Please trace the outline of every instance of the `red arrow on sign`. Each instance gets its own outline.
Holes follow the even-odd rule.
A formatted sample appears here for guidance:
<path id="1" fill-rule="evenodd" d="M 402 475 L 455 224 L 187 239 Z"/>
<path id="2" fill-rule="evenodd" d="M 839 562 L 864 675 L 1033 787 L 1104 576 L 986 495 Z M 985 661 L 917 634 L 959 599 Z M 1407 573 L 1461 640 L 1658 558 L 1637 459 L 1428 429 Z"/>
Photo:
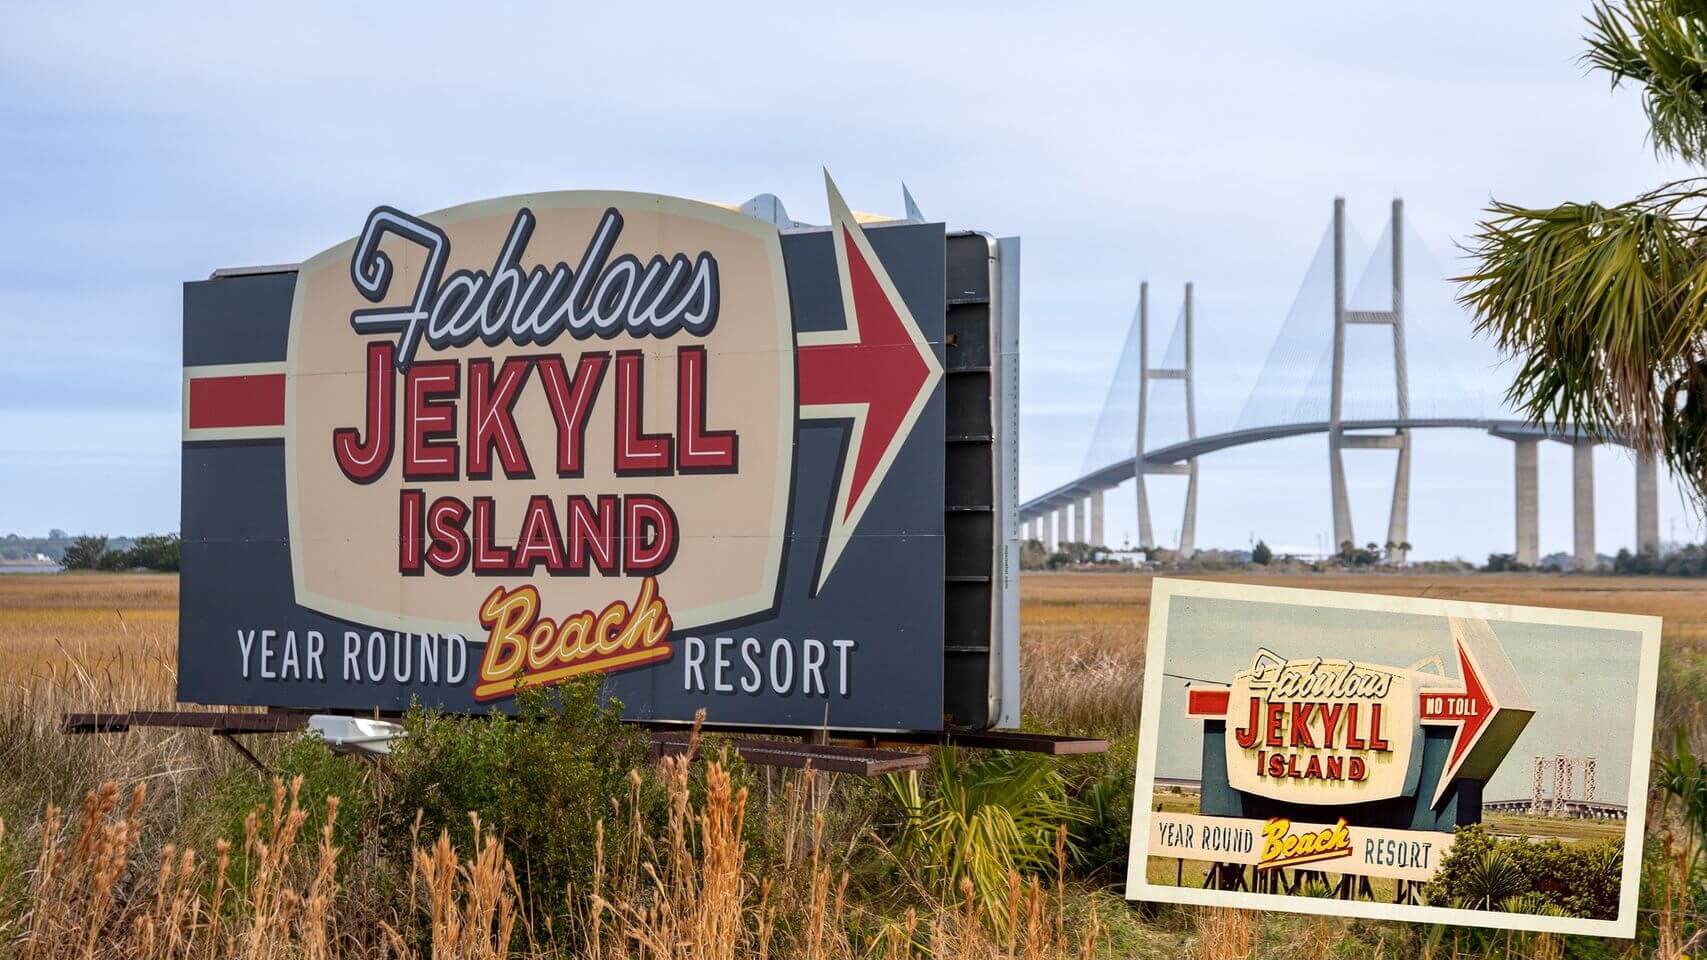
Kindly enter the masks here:
<path id="1" fill-rule="evenodd" d="M 824 584 L 944 372 L 940 362 L 827 172 L 826 180 L 846 325 L 843 330 L 800 334 L 796 339 L 800 417 L 804 419 L 847 419 L 853 424 L 836 493 L 818 587 Z"/>
<path id="2" fill-rule="evenodd" d="M 1448 758 L 1448 770 L 1456 769 L 1469 747 L 1480 734 L 1488 719 L 1497 707 L 1488 695 L 1474 666 L 1461 643 L 1457 647 L 1464 687 L 1462 692 L 1432 690 L 1419 693 L 1419 715 L 1423 724 L 1460 724 Z"/>
<path id="3" fill-rule="evenodd" d="M 1437 805 L 1452 781 L 1462 774 L 1485 780 L 1507 753 L 1535 710 L 1487 622 L 1468 618 L 1448 618 L 1460 667 L 1461 688 L 1426 688 L 1418 694 L 1418 718 L 1423 725 L 1458 726 L 1433 799 Z"/>

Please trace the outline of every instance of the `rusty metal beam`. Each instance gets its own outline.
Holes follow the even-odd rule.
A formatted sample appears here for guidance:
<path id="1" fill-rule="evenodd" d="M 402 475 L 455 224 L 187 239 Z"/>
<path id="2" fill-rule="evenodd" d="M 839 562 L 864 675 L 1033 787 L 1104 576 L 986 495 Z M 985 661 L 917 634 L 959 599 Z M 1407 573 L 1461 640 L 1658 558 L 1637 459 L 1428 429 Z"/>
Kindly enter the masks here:
<path id="1" fill-rule="evenodd" d="M 220 711 L 132 711 L 116 713 L 71 713 L 64 716 L 61 729 L 67 733 L 91 733 L 124 732 L 134 727 L 166 727 L 207 729 L 214 732 L 251 733 L 274 733 L 299 731 L 307 728 L 307 715 Z"/>
<path id="2" fill-rule="evenodd" d="M 809 765 L 813 770 L 854 774 L 867 777 L 911 770 L 921 770 L 928 766 L 928 757 L 922 753 L 835 744 L 811 744 L 779 740 L 720 737 L 700 742 L 698 750 L 701 754 L 721 744 L 728 744 L 744 761 L 758 765 L 803 768 Z M 688 752 L 691 733 L 677 731 L 657 731 L 652 734 L 654 756 L 679 755 Z"/>
<path id="3" fill-rule="evenodd" d="M 214 731 L 213 736 L 228 743 L 235 749 L 252 765 L 263 774 L 271 776 L 274 772 L 256 756 L 247 746 L 237 739 L 235 733 L 228 731 Z"/>
<path id="4" fill-rule="evenodd" d="M 957 746 L 981 749 L 995 749 L 1039 753 L 1058 756 L 1103 753 L 1108 751 L 1108 741 L 1100 739 L 1018 731 L 989 730 L 982 731 L 907 732 L 873 734 L 865 741 L 874 745 L 886 744 Z"/>

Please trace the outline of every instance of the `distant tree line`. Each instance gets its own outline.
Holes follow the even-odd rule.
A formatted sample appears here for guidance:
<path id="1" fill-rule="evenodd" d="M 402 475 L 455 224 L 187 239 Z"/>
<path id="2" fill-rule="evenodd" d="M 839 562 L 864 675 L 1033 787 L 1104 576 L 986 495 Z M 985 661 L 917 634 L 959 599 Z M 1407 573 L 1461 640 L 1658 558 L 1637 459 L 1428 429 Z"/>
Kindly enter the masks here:
<path id="1" fill-rule="evenodd" d="M 1621 575 L 1645 575 L 1687 577 L 1707 577 L 1707 545 L 1688 544 L 1659 551 L 1651 549 L 1634 552 L 1626 548 L 1620 550 L 1608 565 L 1604 555 L 1597 560 L 1596 570 Z M 1538 565 L 1520 564 L 1512 553 L 1489 554 L 1488 564 L 1480 569 L 1484 572 L 1572 571 L 1572 558 L 1564 553 L 1544 557 Z"/>
<path id="2" fill-rule="evenodd" d="M 180 568 L 180 537 L 176 534 L 148 535 L 136 538 L 128 548 L 110 548 L 107 536 L 78 536 L 65 548 L 61 561 L 65 569 L 116 571 L 140 569 L 175 572 Z"/>
<path id="3" fill-rule="evenodd" d="M 1707 576 L 1707 545 L 1689 544 L 1663 554 L 1651 549 L 1633 553 L 1627 549 L 1621 549 L 1613 560 L 1613 572 L 1621 574 L 1656 575 L 1691 577 Z"/>
<path id="4" fill-rule="evenodd" d="M 45 537 L 29 537 L 10 532 L 0 538 L 0 561 L 13 562 L 31 562 L 43 557 L 57 561 L 72 539 L 65 531 L 55 528 Z"/>
<path id="5" fill-rule="evenodd" d="M 1097 546 L 1082 542 L 1063 542 L 1057 545 L 1057 549 L 1051 552 L 1043 541 L 1031 538 L 1021 544 L 1021 570 L 1050 570 L 1091 565 L 1117 565 L 1107 547 Z"/>

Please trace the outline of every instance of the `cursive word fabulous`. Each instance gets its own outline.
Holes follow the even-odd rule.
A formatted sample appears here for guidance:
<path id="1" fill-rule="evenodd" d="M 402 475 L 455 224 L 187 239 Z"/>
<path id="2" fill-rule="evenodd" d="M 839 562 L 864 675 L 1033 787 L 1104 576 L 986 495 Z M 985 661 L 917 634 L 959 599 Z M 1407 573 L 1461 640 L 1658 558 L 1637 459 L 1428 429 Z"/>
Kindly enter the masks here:
<path id="1" fill-rule="evenodd" d="M 364 299 L 377 305 L 390 296 L 394 265 L 379 245 L 385 234 L 393 234 L 426 249 L 424 265 L 408 304 L 352 311 L 349 323 L 359 335 L 397 334 L 395 362 L 399 371 L 409 368 L 423 339 L 434 351 L 464 346 L 479 340 L 493 348 L 507 340 L 519 346 L 544 346 L 565 333 L 576 339 L 629 336 L 666 338 L 681 330 L 703 337 L 716 325 L 719 303 L 718 265 L 712 253 L 654 255 L 644 264 L 630 253 L 611 258 L 625 222 L 616 208 L 606 209 L 574 268 L 563 261 L 524 268 L 521 263 L 537 219 L 527 207 L 519 209 L 490 269 L 444 271 L 451 255 L 451 240 L 439 226 L 384 205 L 370 214 L 350 261 L 351 280 Z"/>

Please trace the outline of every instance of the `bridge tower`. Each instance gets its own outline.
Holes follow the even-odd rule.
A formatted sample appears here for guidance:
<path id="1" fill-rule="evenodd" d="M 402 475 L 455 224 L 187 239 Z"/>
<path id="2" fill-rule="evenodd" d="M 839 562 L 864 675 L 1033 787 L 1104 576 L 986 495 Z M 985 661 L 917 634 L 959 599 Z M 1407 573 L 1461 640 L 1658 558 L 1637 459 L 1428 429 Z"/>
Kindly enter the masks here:
<path id="1" fill-rule="evenodd" d="M 1392 201 L 1391 220 L 1392 273 L 1391 310 L 1379 311 L 1348 310 L 1346 302 L 1345 229 L 1344 198 L 1335 197 L 1333 215 L 1334 249 L 1334 317 L 1329 425 L 1329 444 L 1335 550 L 1345 542 L 1357 543 L 1352 523 L 1342 453 L 1344 449 L 1394 449 L 1398 451 L 1387 540 L 1395 545 L 1390 554 L 1392 561 L 1404 563 L 1406 551 L 1399 546 L 1407 541 L 1410 465 L 1410 431 L 1400 426 L 1390 435 L 1342 433 L 1345 356 L 1345 332 L 1348 324 L 1386 325 L 1392 330 L 1397 417 L 1402 422 L 1409 419 L 1409 404 L 1403 302 L 1403 205 L 1400 199 Z"/>
<path id="2" fill-rule="evenodd" d="M 1150 364 L 1148 325 L 1148 281 L 1141 283 L 1139 308 L 1140 368 L 1134 472 L 1139 529 L 1139 547 L 1156 547 L 1148 504 L 1146 476 L 1152 474 L 1186 475 L 1188 479 L 1178 549 L 1181 557 L 1188 558 L 1194 554 L 1198 471 L 1198 460 L 1194 457 L 1181 464 L 1148 464 L 1144 456 L 1150 379 L 1183 381 L 1187 439 L 1197 439 L 1194 400 L 1193 329 L 1193 285 L 1185 283 L 1183 321 L 1184 359 L 1182 368 L 1152 368 Z"/>

